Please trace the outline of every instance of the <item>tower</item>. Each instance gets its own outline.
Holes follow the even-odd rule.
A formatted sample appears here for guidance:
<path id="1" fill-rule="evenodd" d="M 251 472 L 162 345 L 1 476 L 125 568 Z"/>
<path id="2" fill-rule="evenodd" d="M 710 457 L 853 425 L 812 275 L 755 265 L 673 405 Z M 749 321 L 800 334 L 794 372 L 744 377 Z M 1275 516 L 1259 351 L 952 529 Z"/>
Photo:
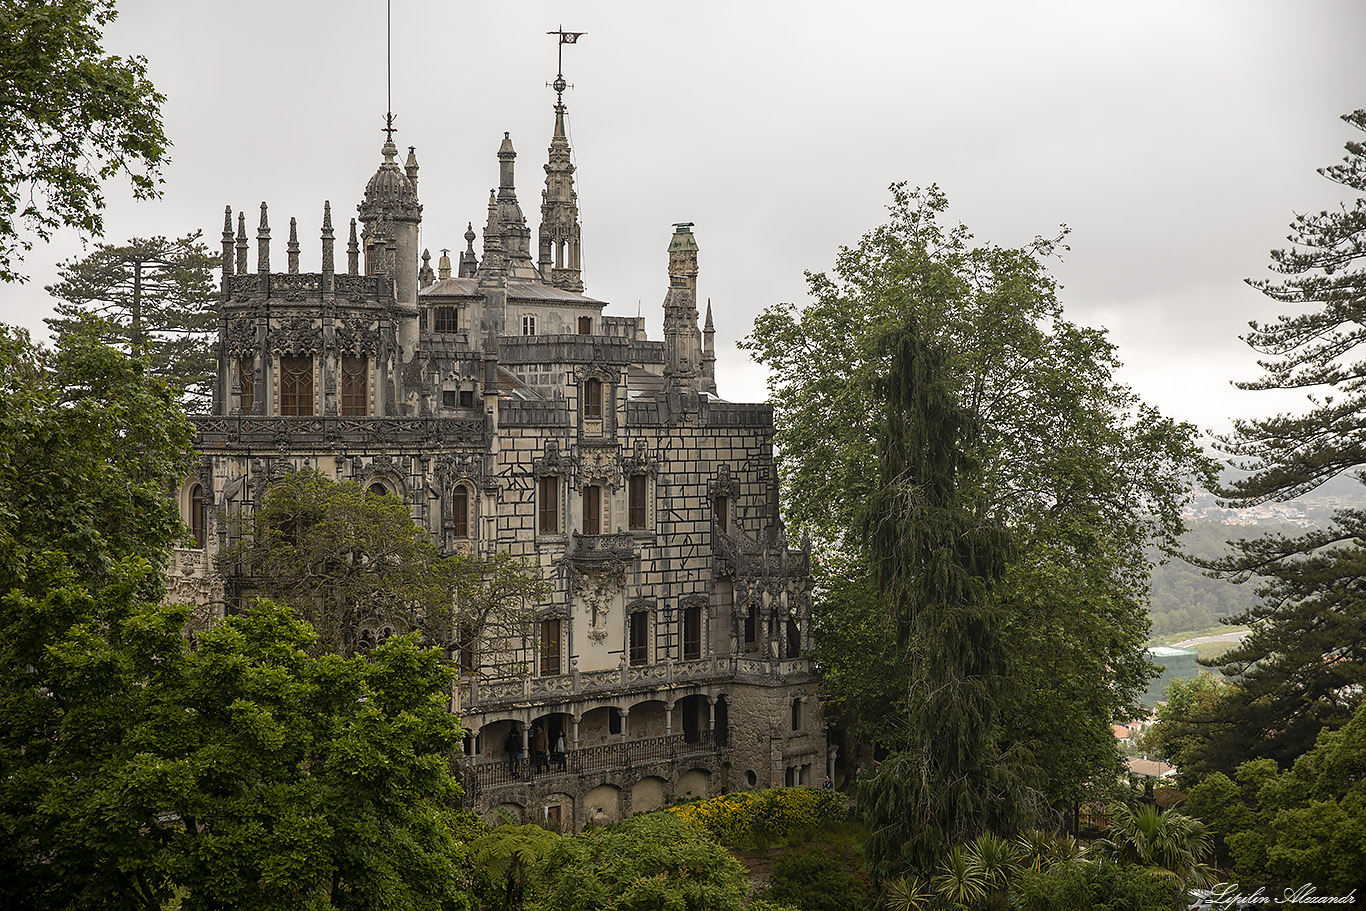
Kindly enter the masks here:
<path id="1" fill-rule="evenodd" d="M 664 318 L 663 327 L 665 346 L 664 376 L 671 387 L 680 386 L 695 393 L 700 389 L 702 360 L 701 339 L 697 324 L 696 292 L 698 269 L 698 245 L 691 231 L 692 223 L 678 223 L 668 248 L 670 286 L 664 301 Z"/>

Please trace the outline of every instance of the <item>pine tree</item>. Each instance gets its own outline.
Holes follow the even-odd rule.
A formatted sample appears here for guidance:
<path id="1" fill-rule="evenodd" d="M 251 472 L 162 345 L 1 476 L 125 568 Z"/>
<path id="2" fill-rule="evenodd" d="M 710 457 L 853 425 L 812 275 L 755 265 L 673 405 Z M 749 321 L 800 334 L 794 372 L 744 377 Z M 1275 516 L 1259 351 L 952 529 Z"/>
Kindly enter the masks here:
<path id="1" fill-rule="evenodd" d="M 868 500 L 863 526 L 877 577 L 889 598 L 899 645 L 907 656 L 909 687 L 903 751 L 886 760 L 861 786 L 860 797 L 874 832 L 866 845 L 874 874 L 882 879 L 906 873 L 906 866 L 927 872 L 945 849 L 989 831 L 1014 832 L 1024 820 L 1030 802 L 1017 765 L 1000 750 L 1002 694 L 1008 668 L 1004 614 L 991 589 L 1004 573 L 1011 550 L 1008 533 L 992 520 L 979 518 L 963 504 L 959 485 L 970 485 L 977 466 L 968 454 L 977 427 L 946 384 L 944 350 L 924 340 L 912 315 L 892 342 L 885 423 L 879 440 L 880 484 Z"/>
<path id="2" fill-rule="evenodd" d="M 212 269 L 217 262 L 200 241 L 201 231 L 171 241 L 164 237 L 134 238 L 122 246 L 102 244 L 85 257 L 60 264 L 61 280 L 45 289 L 63 302 L 46 322 L 60 341 L 84 316 L 92 314 L 105 320 L 104 341 L 133 355 L 147 358 L 153 375 L 165 379 L 182 393 L 182 402 L 190 412 L 207 410 L 216 367 L 214 348 L 217 320 Z"/>
<path id="3" fill-rule="evenodd" d="M 1361 585 L 1366 566 L 1366 511 L 1341 509 L 1328 529 L 1299 536 L 1276 535 L 1238 541 L 1230 558 L 1205 563 L 1212 571 L 1240 581 L 1259 576 L 1259 604 L 1230 621 L 1252 625 L 1252 633 L 1219 661 L 1226 673 L 1240 674 L 1239 687 L 1223 704 L 1221 717 L 1205 724 L 1207 768 L 1229 771 L 1244 758 L 1270 757 L 1285 765 L 1312 746 L 1321 728 L 1337 729 L 1348 720 L 1366 685 L 1366 608 Z M 1246 389 L 1304 389 L 1310 393 L 1308 410 L 1238 422 L 1222 444 L 1250 473 L 1217 491 L 1232 504 L 1243 506 L 1300 495 L 1336 475 L 1366 466 L 1366 361 L 1361 360 L 1366 331 L 1366 198 L 1360 195 L 1349 205 L 1294 217 L 1288 249 L 1272 251 L 1272 269 L 1286 278 L 1249 282 L 1271 298 L 1311 308 L 1265 325 L 1253 323 L 1245 341 L 1265 357 L 1263 378 L 1238 385 Z M 1358 194 L 1366 194 L 1366 143 L 1351 141 L 1341 164 L 1319 170 L 1325 177 Z M 1366 131 L 1366 109 L 1342 117 L 1357 129 Z"/>

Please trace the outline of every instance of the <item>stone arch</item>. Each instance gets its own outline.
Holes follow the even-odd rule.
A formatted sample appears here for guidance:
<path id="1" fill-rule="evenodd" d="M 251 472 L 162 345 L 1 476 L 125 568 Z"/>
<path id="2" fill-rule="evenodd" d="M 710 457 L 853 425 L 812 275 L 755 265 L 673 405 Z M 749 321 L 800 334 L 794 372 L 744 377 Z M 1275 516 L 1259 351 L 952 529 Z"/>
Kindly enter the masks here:
<path id="1" fill-rule="evenodd" d="M 508 822 L 519 824 L 526 820 L 526 809 L 523 805 L 513 802 L 504 802 L 497 805 L 493 810 L 491 822 L 494 826 Z"/>
<path id="2" fill-rule="evenodd" d="M 675 798 L 679 800 L 699 798 L 707 798 L 710 794 L 710 772 L 704 769 L 695 767 L 680 775 L 675 790 Z"/>
<path id="3" fill-rule="evenodd" d="M 665 804 L 666 783 L 664 779 L 654 776 L 646 776 L 635 782 L 631 790 L 631 808 L 633 813 L 646 812 L 662 808 Z"/>
<path id="4" fill-rule="evenodd" d="M 583 798 L 583 821 L 601 825 L 609 824 L 621 820 L 621 792 L 617 786 L 610 784 L 601 784 L 587 792 Z"/>

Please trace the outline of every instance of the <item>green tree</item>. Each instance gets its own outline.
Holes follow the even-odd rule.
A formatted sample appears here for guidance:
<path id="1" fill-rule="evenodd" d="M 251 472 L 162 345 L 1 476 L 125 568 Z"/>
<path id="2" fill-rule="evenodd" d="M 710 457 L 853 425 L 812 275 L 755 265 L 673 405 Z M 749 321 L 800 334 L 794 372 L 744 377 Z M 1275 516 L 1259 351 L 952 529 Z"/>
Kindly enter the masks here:
<path id="1" fill-rule="evenodd" d="M 1192 475 L 1207 468 L 1194 443 L 1194 428 L 1166 420 L 1113 378 L 1119 360 L 1104 333 L 1066 321 L 1045 263 L 1062 239 L 1038 239 L 1022 249 L 976 244 L 967 228 L 942 223 L 948 202 L 938 188 L 912 191 L 895 186 L 890 221 L 839 253 L 833 272 L 808 275 L 812 302 L 803 308 L 779 303 L 761 314 L 744 346 L 769 368 L 786 519 L 856 565 L 868 562 L 853 530 L 860 510 L 878 482 L 875 441 L 884 404 L 877 377 L 886 373 L 888 354 L 879 341 L 913 313 L 928 336 L 947 346 L 946 381 L 979 430 L 967 444 L 980 471 L 961 495 L 966 508 L 1009 529 L 1015 553 L 994 589 L 1003 605 L 1011 665 L 1019 683 L 1008 693 L 1005 739 L 1033 753 L 1046 772 L 1045 790 L 1051 800 L 1074 800 L 1119 769 L 1110 723 L 1134 717 L 1150 668 L 1142 648 L 1147 632 L 1145 604 L 1153 540 L 1169 545 L 1181 529 L 1180 512 Z M 840 588 L 821 579 L 814 627 L 823 671 L 852 680 L 864 654 L 842 650 L 836 614 L 848 601 L 820 596 Z M 857 701 L 859 710 L 877 718 L 886 702 L 876 688 Z"/>
<path id="2" fill-rule="evenodd" d="M 0 326 L 0 593 L 16 587 L 36 595 L 29 575 L 55 552 L 95 590 L 107 583 L 114 568 L 130 556 L 146 561 L 157 571 L 143 577 L 144 595 L 158 597 L 163 584 L 161 572 L 173 543 L 184 535 L 183 522 L 166 492 L 183 478 L 190 467 L 192 430 L 166 384 L 148 376 L 144 364 L 101 343 L 97 326 L 84 322 L 72 327 L 55 353 L 34 346 L 23 331 Z"/>
<path id="3" fill-rule="evenodd" d="M 1366 195 L 1366 143 L 1350 141 L 1343 162 L 1319 172 L 1358 196 L 1349 205 L 1295 217 L 1291 225 L 1291 247 L 1270 253 L 1277 279 L 1249 282 L 1274 300 L 1305 307 L 1305 311 L 1264 324 L 1253 323 L 1245 340 L 1262 356 L 1263 378 L 1237 385 L 1246 389 L 1302 389 L 1310 396 L 1306 411 L 1237 422 L 1222 444 L 1248 473 L 1217 491 L 1238 506 L 1297 496 L 1335 476 L 1366 464 L 1366 445 L 1361 430 L 1366 411 L 1366 363 L 1359 359 L 1366 337 Z M 1204 565 L 1238 582 L 1257 576 L 1260 604 L 1231 619 L 1252 626 L 1251 634 L 1218 661 L 1227 674 L 1239 674 L 1239 690 L 1224 705 L 1226 724 L 1243 735 L 1241 754 L 1222 766 L 1228 772 L 1241 758 L 1270 757 L 1284 766 L 1312 747 L 1321 729 L 1345 725 L 1366 683 L 1366 612 L 1357 591 L 1366 555 L 1366 510 L 1342 509 L 1327 529 L 1296 535 L 1278 534 L 1235 542 L 1233 555 Z M 1366 130 L 1366 110 L 1342 117 L 1357 130 Z"/>
<path id="4" fill-rule="evenodd" d="M 428 642 L 449 648 L 478 641 L 486 646 L 479 660 L 489 665 L 499 663 L 499 643 L 521 639 L 531 621 L 530 606 L 547 588 L 529 567 L 503 553 L 484 561 L 468 555 L 441 555 L 428 532 L 414 522 L 407 507 L 394 497 L 369 491 L 354 482 L 335 482 L 312 470 L 290 474 L 271 486 L 246 535 L 226 551 L 222 565 L 257 593 L 287 605 L 318 630 L 317 649 L 347 655 L 372 647 L 386 629 L 397 633 L 420 630 Z"/>
<path id="5" fill-rule="evenodd" d="M 1237 689 L 1236 685 L 1223 681 L 1208 672 L 1193 679 L 1173 681 L 1168 688 L 1165 702 L 1157 707 L 1154 723 L 1140 735 L 1138 745 L 1142 751 L 1176 767 L 1182 783 L 1188 787 L 1212 769 L 1226 765 L 1230 756 L 1242 755 L 1247 748 L 1246 735 L 1229 724 L 1224 714 L 1223 705 Z"/>
<path id="6" fill-rule="evenodd" d="M 859 799 L 873 832 L 866 844 L 871 870 L 878 880 L 903 875 L 908 867 L 925 873 L 950 848 L 990 830 L 1014 832 L 1028 818 L 1028 793 L 1022 782 L 1018 761 L 1003 755 L 1000 744 L 1001 708 L 1007 664 L 1002 612 L 991 588 L 1003 575 L 1010 552 L 1009 537 L 995 521 L 981 519 L 964 505 L 959 487 L 971 489 L 976 465 L 969 453 L 977 428 L 970 414 L 959 406 L 946 380 L 946 356 L 942 348 L 923 339 L 914 315 L 892 340 L 884 422 L 878 441 L 881 488 L 871 491 L 863 524 L 874 568 L 890 605 L 897 641 L 907 656 L 909 683 L 903 748 L 859 784 Z"/>
<path id="7" fill-rule="evenodd" d="M 545 857 L 560 840 L 560 836 L 534 824 L 499 825 L 470 843 L 470 862 L 482 880 L 486 905 L 506 911 L 520 911 L 524 906 L 527 887 L 531 877 Z"/>
<path id="8" fill-rule="evenodd" d="M 1220 771 L 1208 776 L 1192 789 L 1189 800 L 1193 810 L 1202 814 L 1225 843 L 1241 883 L 1277 887 L 1313 883 L 1319 895 L 1366 891 L 1366 773 L 1366 706 L 1361 706 L 1342 729 L 1322 732 L 1315 746 L 1283 772 L 1268 758 L 1241 763 L 1231 778 Z"/>
<path id="9" fill-rule="evenodd" d="M 135 238 L 120 246 L 101 244 L 86 256 L 60 264 L 61 281 L 45 289 L 63 302 L 56 306 L 56 316 L 45 320 L 59 340 L 92 313 L 105 321 L 104 341 L 150 361 L 151 373 L 184 390 L 183 401 L 188 411 L 206 411 L 210 404 L 216 368 L 215 345 L 217 325 L 214 284 L 211 270 L 216 263 L 196 232 L 174 240 L 163 237 Z"/>
<path id="10" fill-rule="evenodd" d="M 389 641 L 365 659 L 308 658 L 315 634 L 286 610 L 265 602 L 202 633 L 194 650 L 182 634 L 189 608 L 146 604 L 134 596 L 146 564 L 128 560 L 121 577 L 94 596 L 57 560 L 44 571 L 42 598 L 11 592 L 0 599 L 4 721 L 0 728 L 0 819 L 6 875 L 0 889 L 9 907 L 112 907 L 157 911 L 175 898 L 180 908 L 377 908 L 430 909 L 469 907 L 457 875 L 461 852 L 453 837 L 446 807 L 459 796 L 445 759 L 462 734 L 443 693 L 450 675 L 438 653 L 420 650 L 411 636 Z"/>
<path id="11" fill-rule="evenodd" d="M 159 172 L 168 148 L 159 109 L 164 100 L 146 77 L 146 59 L 104 54 L 101 30 L 117 16 L 113 0 L 67 0 L 51 3 L 0 0 L 0 281 L 23 281 L 27 277 L 18 271 L 23 254 L 33 247 L 28 232 L 46 241 L 59 226 L 72 227 L 87 237 L 102 235 L 103 181 L 122 173 L 130 179 L 135 199 L 158 196 Z"/>

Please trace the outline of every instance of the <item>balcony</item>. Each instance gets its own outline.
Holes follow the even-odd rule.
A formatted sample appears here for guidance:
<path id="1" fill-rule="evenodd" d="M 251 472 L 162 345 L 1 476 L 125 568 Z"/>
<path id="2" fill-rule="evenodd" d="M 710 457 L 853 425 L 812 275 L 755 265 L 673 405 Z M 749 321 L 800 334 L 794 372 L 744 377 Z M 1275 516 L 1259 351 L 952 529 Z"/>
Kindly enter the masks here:
<path id="1" fill-rule="evenodd" d="M 553 756 L 523 761 L 514 767 L 507 759 L 463 764 L 460 777 L 467 796 L 473 796 L 481 791 L 504 786 L 549 782 L 557 779 L 706 757 L 722 758 L 729 748 L 725 732 L 702 731 L 694 735 L 677 734 L 597 746 L 569 751 L 558 765 Z"/>

